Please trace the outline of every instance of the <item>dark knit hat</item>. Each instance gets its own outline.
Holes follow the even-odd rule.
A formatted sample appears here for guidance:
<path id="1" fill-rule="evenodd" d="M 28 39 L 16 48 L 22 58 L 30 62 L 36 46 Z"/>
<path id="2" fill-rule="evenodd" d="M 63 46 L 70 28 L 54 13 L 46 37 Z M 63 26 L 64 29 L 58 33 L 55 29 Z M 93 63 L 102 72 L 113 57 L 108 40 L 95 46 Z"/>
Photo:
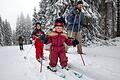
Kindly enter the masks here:
<path id="1" fill-rule="evenodd" d="M 78 0 L 77 5 L 79 4 L 83 4 L 83 1 L 79 1 Z"/>
<path id="2" fill-rule="evenodd" d="M 64 22 L 59 18 L 55 20 L 54 27 L 56 26 L 60 26 L 63 27 L 64 26 Z"/>
<path id="3" fill-rule="evenodd" d="M 38 24 L 39 25 L 41 26 L 41 23 L 40 22 L 36 22 L 35 24 L 35 28 Z"/>

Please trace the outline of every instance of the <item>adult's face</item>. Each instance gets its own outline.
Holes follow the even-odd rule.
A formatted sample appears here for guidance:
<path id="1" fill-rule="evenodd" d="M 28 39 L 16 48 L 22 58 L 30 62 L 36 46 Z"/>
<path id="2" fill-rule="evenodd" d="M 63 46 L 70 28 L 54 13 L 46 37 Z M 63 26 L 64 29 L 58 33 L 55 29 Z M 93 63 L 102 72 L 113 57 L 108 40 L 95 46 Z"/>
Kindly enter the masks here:
<path id="1" fill-rule="evenodd" d="M 83 4 L 78 4 L 77 7 L 80 11 L 83 7 Z"/>

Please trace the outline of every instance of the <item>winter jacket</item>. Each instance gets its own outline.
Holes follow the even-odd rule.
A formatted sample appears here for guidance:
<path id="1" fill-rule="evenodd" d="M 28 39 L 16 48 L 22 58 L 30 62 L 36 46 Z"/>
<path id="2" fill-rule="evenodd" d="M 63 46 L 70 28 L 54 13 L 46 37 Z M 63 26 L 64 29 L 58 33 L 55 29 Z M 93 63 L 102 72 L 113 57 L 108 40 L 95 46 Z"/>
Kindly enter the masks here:
<path id="1" fill-rule="evenodd" d="M 23 45 L 24 38 L 21 36 L 18 38 L 19 45 Z"/>
<path id="2" fill-rule="evenodd" d="M 68 39 L 67 35 L 63 33 L 58 33 L 54 31 L 55 32 L 51 32 L 47 37 L 47 43 L 45 44 L 47 44 L 51 43 L 52 45 L 50 46 L 56 46 L 57 47 L 64 46 L 64 42 L 65 43 L 69 46 L 72 45 L 72 40 Z"/>
<path id="3" fill-rule="evenodd" d="M 68 61 L 65 52 L 66 54 L 65 47 L 64 43 L 65 43 L 70 46 L 71 44 L 72 46 L 72 40 L 68 39 L 66 35 L 66 34 L 54 32 L 51 32 L 47 37 L 47 43 L 45 44 L 47 44 L 51 43 L 50 52 L 50 60 L 49 64 L 51 67 L 55 67 L 56 66 L 58 61 L 58 56 L 60 60 L 60 65 L 63 67 L 67 66 L 67 61 Z"/>
<path id="4" fill-rule="evenodd" d="M 75 8 L 72 8 L 72 9 L 69 13 L 66 19 L 67 19 L 68 30 L 72 30 L 73 28 L 73 32 L 77 32 L 80 31 L 84 23 L 84 13 L 80 11 L 78 14 L 77 11 Z M 78 29 L 79 29 L 79 30 L 78 31 Z"/>
<path id="5" fill-rule="evenodd" d="M 43 44 L 41 40 L 40 41 L 40 36 L 44 35 L 44 33 L 41 29 L 37 30 L 39 29 L 35 29 L 32 33 L 32 39 L 35 40 L 35 45 L 39 44 Z"/>
<path id="6" fill-rule="evenodd" d="M 40 30 L 36 29 L 35 29 L 32 34 L 32 38 L 35 42 L 34 45 L 35 43 L 36 54 L 36 58 L 37 60 L 41 58 L 39 57 L 43 58 L 43 49 L 44 45 L 40 38 L 40 36 L 44 35 L 44 32 L 43 31 L 39 29 Z"/>

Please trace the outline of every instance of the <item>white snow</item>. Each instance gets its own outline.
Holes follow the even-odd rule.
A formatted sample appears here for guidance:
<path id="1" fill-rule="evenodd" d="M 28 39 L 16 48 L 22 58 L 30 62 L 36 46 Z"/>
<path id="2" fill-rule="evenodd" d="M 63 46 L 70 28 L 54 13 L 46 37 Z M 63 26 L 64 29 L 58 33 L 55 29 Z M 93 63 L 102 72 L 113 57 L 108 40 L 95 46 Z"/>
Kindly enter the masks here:
<path id="1" fill-rule="evenodd" d="M 116 38 L 114 43 L 118 46 L 99 46 L 83 47 L 83 52 L 84 52 L 88 55 L 83 55 L 84 60 L 86 65 L 84 66 L 81 60 L 81 59 L 80 55 L 76 53 L 76 48 L 72 47 L 69 48 L 67 56 L 68 56 L 68 63 L 71 67 L 72 70 L 75 70 L 81 73 L 82 74 L 84 74 L 83 78 L 79 80 L 119 80 L 120 78 L 120 38 Z M 34 45 L 31 49 L 31 45 L 25 45 L 24 47 L 24 51 L 19 51 L 19 46 L 14 46 L 0 47 L 0 80 L 64 80 L 64 79 L 56 75 L 57 74 L 48 70 L 47 70 L 46 66 L 47 66 L 49 62 L 49 57 L 48 59 L 49 54 L 49 51 L 44 50 L 46 60 L 43 61 L 43 69 L 41 74 L 40 71 L 40 65 L 35 59 L 35 50 Z M 63 70 L 61 70 L 69 79 L 66 80 L 77 80 L 75 76 L 72 76 L 72 74 Z M 27 57 L 27 59 L 24 59 L 24 57 Z M 111 42 L 113 41 L 112 39 Z"/>

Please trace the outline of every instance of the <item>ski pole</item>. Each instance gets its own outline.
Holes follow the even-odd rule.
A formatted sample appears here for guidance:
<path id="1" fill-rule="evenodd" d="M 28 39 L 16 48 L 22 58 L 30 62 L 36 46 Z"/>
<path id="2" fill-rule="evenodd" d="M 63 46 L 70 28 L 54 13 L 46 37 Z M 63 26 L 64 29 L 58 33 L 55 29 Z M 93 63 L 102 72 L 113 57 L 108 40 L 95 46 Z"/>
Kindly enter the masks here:
<path id="1" fill-rule="evenodd" d="M 80 22 L 81 14 L 80 12 L 79 19 L 78 30 L 78 34 L 81 34 L 79 32 L 81 31 L 79 30 L 80 28 L 80 24 L 81 20 Z M 80 54 L 83 64 L 85 67 L 85 62 L 83 58 L 82 54 Z"/>
<path id="2" fill-rule="evenodd" d="M 32 45 L 28 51 L 26 52 L 26 56 L 24 56 L 24 59 L 27 59 L 27 57 L 30 52 L 30 51 L 34 44 L 36 40 L 37 39 L 35 39 Z"/>
<path id="3" fill-rule="evenodd" d="M 70 36 L 70 37 L 74 37 L 71 35 L 73 35 L 73 31 L 75 26 L 75 23 L 77 15 L 75 15 L 75 17 L 72 29 Z"/>
<path id="4" fill-rule="evenodd" d="M 83 64 L 85 67 L 85 62 L 82 56 L 82 54 L 80 54 Z M 78 35 L 80 33 L 75 34 Z M 77 44 L 77 46 L 78 46 L 78 45 Z"/>
<path id="5" fill-rule="evenodd" d="M 40 66 L 40 72 L 42 72 L 42 61 L 41 59 Z"/>
<path id="6" fill-rule="evenodd" d="M 24 56 L 24 59 L 27 59 L 27 57 L 30 52 L 30 51 L 34 44 L 32 44 L 32 45 L 28 51 L 26 52 L 26 56 Z"/>
<path id="7" fill-rule="evenodd" d="M 85 67 L 85 62 L 82 56 L 82 54 L 80 54 L 83 64 Z"/>

